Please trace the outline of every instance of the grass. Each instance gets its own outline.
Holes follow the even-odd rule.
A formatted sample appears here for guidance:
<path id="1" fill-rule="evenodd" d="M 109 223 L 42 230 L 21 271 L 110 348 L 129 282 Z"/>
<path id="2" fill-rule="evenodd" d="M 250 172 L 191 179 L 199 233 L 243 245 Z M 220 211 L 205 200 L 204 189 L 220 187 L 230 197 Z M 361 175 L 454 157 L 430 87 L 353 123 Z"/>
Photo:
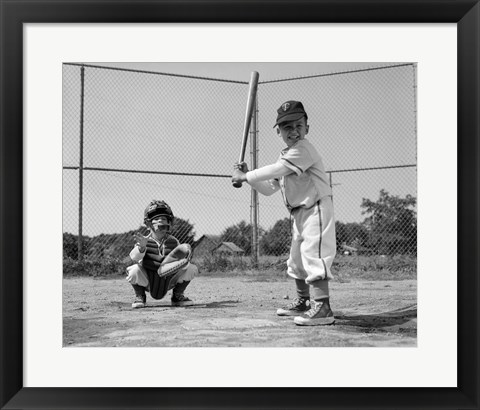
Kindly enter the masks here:
<path id="1" fill-rule="evenodd" d="M 332 272 L 336 279 L 341 282 L 345 282 L 358 279 L 367 280 L 396 280 L 417 279 L 417 260 L 415 256 L 406 255 L 384 256 L 377 255 L 373 256 L 345 256 L 343 255 L 336 258 L 332 267 Z"/>
<path id="2" fill-rule="evenodd" d="M 406 255 L 386 256 L 354 256 L 340 255 L 335 258 L 332 268 L 332 272 L 337 282 L 349 282 L 353 280 L 396 280 L 417 279 L 417 261 L 415 256 Z M 286 264 L 287 256 L 281 257 L 261 257 L 256 266 L 252 265 L 250 259 L 244 258 L 240 260 L 230 260 L 226 259 L 194 261 L 200 268 L 200 275 L 206 277 L 222 277 L 241 276 L 253 281 L 268 282 L 289 280 L 286 271 Z M 116 278 L 120 276 L 125 276 L 125 268 L 132 263 L 110 258 L 79 261 L 68 258 L 63 260 L 63 269 L 64 277 L 86 276 L 106 278 Z"/>

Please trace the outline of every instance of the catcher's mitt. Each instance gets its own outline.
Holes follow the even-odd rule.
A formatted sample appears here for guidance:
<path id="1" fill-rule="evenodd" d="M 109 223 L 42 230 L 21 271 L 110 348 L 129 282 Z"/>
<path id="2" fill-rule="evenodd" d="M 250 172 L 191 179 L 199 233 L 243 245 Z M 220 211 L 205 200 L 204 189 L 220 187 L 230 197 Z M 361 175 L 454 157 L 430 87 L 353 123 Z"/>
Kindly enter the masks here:
<path id="1" fill-rule="evenodd" d="M 192 255 L 192 250 L 190 244 L 180 244 L 175 248 L 166 256 L 157 272 L 160 277 L 169 276 L 174 274 L 186 266 L 190 262 Z"/>

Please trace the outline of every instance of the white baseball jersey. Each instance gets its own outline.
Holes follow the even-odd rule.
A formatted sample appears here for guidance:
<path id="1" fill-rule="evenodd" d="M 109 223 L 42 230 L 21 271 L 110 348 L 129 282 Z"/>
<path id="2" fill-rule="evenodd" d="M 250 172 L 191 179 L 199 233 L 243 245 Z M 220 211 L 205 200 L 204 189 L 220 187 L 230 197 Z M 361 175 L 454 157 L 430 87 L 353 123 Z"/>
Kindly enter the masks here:
<path id="1" fill-rule="evenodd" d="M 308 140 L 304 139 L 299 141 L 292 146 L 283 150 L 278 160 L 281 164 L 294 171 L 294 174 L 290 174 L 280 179 L 280 185 L 286 206 L 290 209 L 300 207 L 309 208 L 315 205 L 319 200 L 332 194 L 328 179 L 324 167 L 322 159 L 313 145 Z"/>

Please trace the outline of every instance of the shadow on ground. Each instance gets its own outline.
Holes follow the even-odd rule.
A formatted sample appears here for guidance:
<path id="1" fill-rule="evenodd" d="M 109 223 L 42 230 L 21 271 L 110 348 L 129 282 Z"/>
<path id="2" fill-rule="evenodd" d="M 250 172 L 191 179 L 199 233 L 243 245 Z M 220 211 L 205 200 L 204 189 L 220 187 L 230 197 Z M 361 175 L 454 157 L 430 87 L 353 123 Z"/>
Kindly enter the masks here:
<path id="1" fill-rule="evenodd" d="M 415 304 L 404 308 L 380 313 L 370 314 L 342 314 L 340 311 L 336 316 L 336 321 L 337 325 L 355 328 L 358 328 L 364 331 L 366 327 L 372 331 L 379 330 L 391 330 L 393 326 L 400 328 L 401 326 L 406 325 L 402 330 L 406 330 L 410 328 L 409 324 L 416 323 L 417 315 L 417 305 Z M 415 329 L 411 328 L 416 332 L 416 325 Z"/>
<path id="2" fill-rule="evenodd" d="M 226 300 L 224 301 L 217 301 L 209 303 L 201 303 L 192 305 L 184 308 L 184 309 L 199 308 L 215 309 L 224 308 L 231 308 L 236 307 L 236 305 L 240 303 L 239 300 Z M 166 308 L 179 309 L 179 307 L 174 307 L 168 302 L 159 303 L 151 302 L 146 305 L 143 309 L 147 310 L 152 309 L 164 309 Z M 110 306 L 114 306 L 120 309 L 132 310 L 131 303 L 114 301 L 109 303 Z M 87 310 L 86 308 L 81 310 Z"/>

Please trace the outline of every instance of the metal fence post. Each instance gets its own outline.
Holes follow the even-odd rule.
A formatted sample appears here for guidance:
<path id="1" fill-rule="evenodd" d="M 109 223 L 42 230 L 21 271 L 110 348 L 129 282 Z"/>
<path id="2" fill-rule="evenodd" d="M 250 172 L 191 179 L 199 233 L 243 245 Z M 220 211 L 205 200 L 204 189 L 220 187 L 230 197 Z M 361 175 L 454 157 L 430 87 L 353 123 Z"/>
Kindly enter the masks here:
<path id="1" fill-rule="evenodd" d="M 251 207 L 252 237 L 251 257 L 252 265 L 255 266 L 258 264 L 259 251 L 258 236 L 258 193 L 255 189 L 251 188 Z M 251 144 L 251 163 L 252 169 L 256 169 L 258 165 L 258 138 L 257 140 L 258 132 L 258 95 L 255 101 L 255 107 L 253 113 L 250 144 Z"/>
<path id="2" fill-rule="evenodd" d="M 417 100 L 417 96 L 418 92 L 417 83 L 417 63 L 412 64 L 413 86 L 413 100 L 414 124 L 414 128 L 415 138 L 417 141 L 418 135 L 418 121 Z"/>
<path id="3" fill-rule="evenodd" d="M 83 260 L 83 149 L 84 127 L 84 88 L 85 72 L 85 68 L 83 65 L 81 68 L 81 93 L 80 116 L 80 131 L 79 164 L 79 216 L 78 239 L 78 260 L 81 261 Z"/>

